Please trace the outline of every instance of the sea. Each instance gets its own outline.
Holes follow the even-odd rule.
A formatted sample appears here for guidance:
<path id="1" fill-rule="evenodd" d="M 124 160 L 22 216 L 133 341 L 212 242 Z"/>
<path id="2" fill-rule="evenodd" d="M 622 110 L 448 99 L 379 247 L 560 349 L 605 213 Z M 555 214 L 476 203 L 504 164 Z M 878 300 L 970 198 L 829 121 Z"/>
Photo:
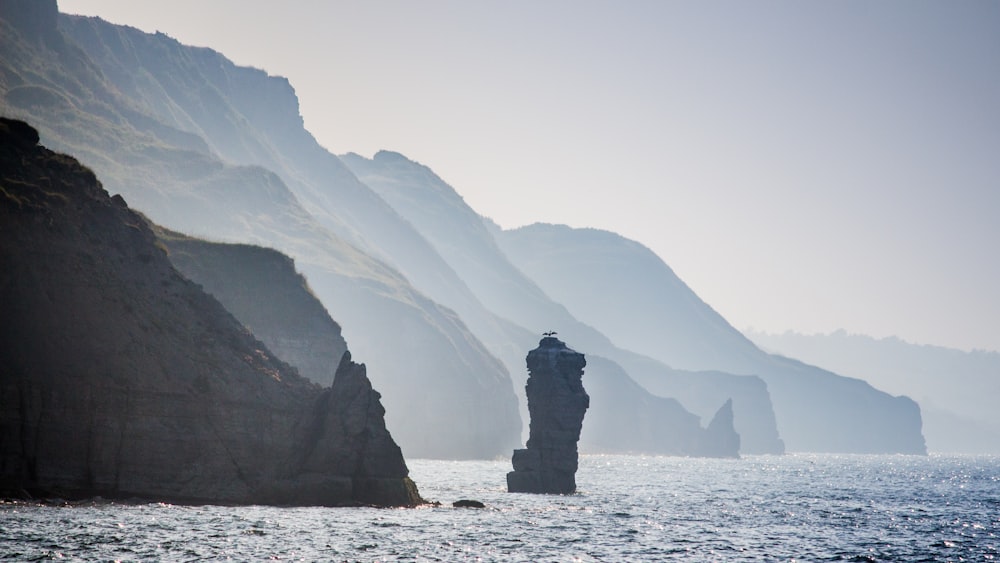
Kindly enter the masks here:
<path id="1" fill-rule="evenodd" d="M 576 495 L 507 494 L 505 480 L 510 460 L 484 461 L 409 460 L 408 466 L 424 497 L 441 504 L 408 509 L 239 507 L 112 503 L 98 500 L 60 505 L 0 504 L 0 559 L 16 561 L 357 561 L 361 562 L 484 561 L 566 562 L 691 561 L 995 561 L 1000 555 L 1000 456 L 805 455 L 791 454 L 782 456 L 750 456 L 729 460 L 655 456 L 581 455 Z M 462 499 L 480 500 L 486 508 L 453 508 L 452 502 Z"/>

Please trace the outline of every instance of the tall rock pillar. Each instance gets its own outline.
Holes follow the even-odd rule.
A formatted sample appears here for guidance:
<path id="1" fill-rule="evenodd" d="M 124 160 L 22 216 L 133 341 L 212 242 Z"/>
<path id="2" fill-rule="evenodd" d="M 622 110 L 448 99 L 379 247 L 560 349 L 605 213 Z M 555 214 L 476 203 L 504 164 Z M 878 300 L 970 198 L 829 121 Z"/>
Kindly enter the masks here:
<path id="1" fill-rule="evenodd" d="M 555 337 L 548 335 L 540 341 L 538 348 L 529 352 L 526 359 L 529 376 L 526 386 L 530 424 L 527 448 L 514 450 L 512 461 L 514 471 L 507 473 L 508 492 L 568 494 L 576 491 L 575 474 L 578 467 L 578 442 L 585 412 L 589 406 L 589 398 L 582 384 L 583 368 L 587 365 L 584 355 L 571 349 Z"/>

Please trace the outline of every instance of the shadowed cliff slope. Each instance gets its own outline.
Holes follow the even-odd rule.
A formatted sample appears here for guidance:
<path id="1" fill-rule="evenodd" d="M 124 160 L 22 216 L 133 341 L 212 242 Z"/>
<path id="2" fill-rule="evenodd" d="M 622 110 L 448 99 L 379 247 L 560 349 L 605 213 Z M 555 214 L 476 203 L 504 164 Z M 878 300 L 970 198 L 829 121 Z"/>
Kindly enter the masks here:
<path id="1" fill-rule="evenodd" d="M 278 357 L 297 368 L 300 374 L 326 387 L 332 383 L 334 373 L 328 368 L 339 364 L 347 348 L 340 326 L 329 316 L 322 304 L 312 292 L 290 258 L 274 250 L 250 245 L 214 243 L 190 237 L 154 226 L 154 231 L 168 250 L 171 263 L 186 277 L 199 284 L 219 301 Z"/>
<path id="2" fill-rule="evenodd" d="M 419 501 L 399 449 L 385 428 L 379 396 L 367 380 L 364 367 L 343 356 L 333 386 L 325 389 L 302 378 L 244 329 L 219 303 L 172 267 L 142 216 L 130 211 L 121 196 L 109 197 L 92 172 L 73 159 L 37 146 L 38 133 L 24 123 L 4 119 L 0 124 L 0 283 L 4 296 L 0 304 L 0 462 L 0 489 L 28 489 L 36 494 L 134 496 L 184 502 L 265 503 L 317 505 L 356 504 L 408 505 Z"/>
<path id="3" fill-rule="evenodd" d="M 113 56 L 101 54 L 102 68 L 73 39 L 54 27 L 44 28 L 44 40 L 34 28 L 15 28 L 6 8 L 0 12 L 0 110 L 36 123 L 46 145 L 81 158 L 99 174 L 105 184 L 158 224 L 200 237 L 268 246 L 293 257 L 323 305 L 341 325 L 355 355 L 366 358 L 371 378 L 382 392 L 389 426 L 407 455 L 444 458 L 489 457 L 504 454 L 519 441 L 520 426 L 513 386 L 504 366 L 474 337 L 458 314 L 431 300 L 383 257 L 390 253 L 367 240 L 358 229 L 364 226 L 401 235 L 395 253 L 433 262 L 433 251 L 397 216 L 329 154 L 315 157 L 336 170 L 313 166 L 308 174 L 289 164 L 273 171 L 258 165 L 233 164 L 261 154 L 261 163 L 283 163 L 298 150 L 315 155 L 320 149 L 302 128 L 294 95 L 286 81 L 253 69 L 240 69 L 214 51 L 183 46 L 168 37 L 90 20 L 59 17 L 59 21 L 86 37 L 88 49 L 102 52 L 102 41 Z M 438 257 L 438 272 L 452 294 L 468 293 Z M 218 154 L 235 139 L 250 148 L 225 161 Z M 107 78 L 128 75 L 150 87 L 130 89 Z M 234 127 L 208 120 L 203 127 L 181 129 L 210 116 L 223 114 Z M 27 8 L 40 10 L 54 1 L 25 2 Z M 298 143 L 274 152 L 291 135 Z M 173 115 L 169 124 L 161 120 L 161 110 Z M 325 178 L 325 184 L 310 184 L 307 178 Z M 335 214 L 320 205 L 318 193 Z M 299 187 L 294 194 L 285 179 Z"/>

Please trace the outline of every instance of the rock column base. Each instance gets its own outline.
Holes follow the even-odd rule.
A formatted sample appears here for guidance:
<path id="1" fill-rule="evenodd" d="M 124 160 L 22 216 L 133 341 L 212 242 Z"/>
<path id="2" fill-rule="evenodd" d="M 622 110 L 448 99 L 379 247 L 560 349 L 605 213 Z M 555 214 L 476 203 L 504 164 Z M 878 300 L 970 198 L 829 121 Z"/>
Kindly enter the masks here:
<path id="1" fill-rule="evenodd" d="M 515 470 L 507 473 L 508 492 L 551 494 L 572 494 L 576 491 L 575 474 L 571 471 L 562 471 L 551 469 L 543 469 L 539 452 L 527 449 L 515 449 L 513 455 L 512 463 Z"/>

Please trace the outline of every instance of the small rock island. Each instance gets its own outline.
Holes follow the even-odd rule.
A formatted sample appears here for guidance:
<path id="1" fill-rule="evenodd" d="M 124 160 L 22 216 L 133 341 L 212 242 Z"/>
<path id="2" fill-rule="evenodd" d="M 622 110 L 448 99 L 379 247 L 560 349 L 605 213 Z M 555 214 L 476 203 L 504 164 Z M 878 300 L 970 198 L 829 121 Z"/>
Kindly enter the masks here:
<path id="1" fill-rule="evenodd" d="M 514 471 L 507 473 L 508 492 L 568 494 L 576 491 L 575 474 L 578 467 L 578 445 L 583 419 L 590 400 L 582 384 L 583 368 L 587 365 L 584 355 L 569 348 L 551 333 L 547 333 L 536 349 L 529 352 L 526 359 L 529 376 L 526 386 L 530 423 L 529 437 L 525 449 L 514 449 L 512 461 Z"/>

